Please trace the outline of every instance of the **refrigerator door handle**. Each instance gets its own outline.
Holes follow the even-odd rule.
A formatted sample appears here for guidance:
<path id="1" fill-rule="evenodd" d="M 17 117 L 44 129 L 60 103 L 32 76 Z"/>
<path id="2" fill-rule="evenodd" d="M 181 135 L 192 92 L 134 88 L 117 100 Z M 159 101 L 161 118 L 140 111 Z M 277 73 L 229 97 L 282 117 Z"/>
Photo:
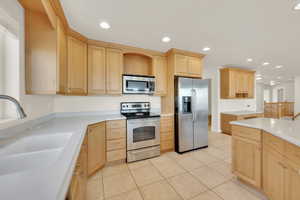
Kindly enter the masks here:
<path id="1" fill-rule="evenodd" d="M 194 101 L 195 103 L 196 90 L 194 89 L 192 89 L 192 100 L 191 104 L 192 108 L 192 112 L 193 122 L 196 120 L 194 108 L 195 108 Z"/>

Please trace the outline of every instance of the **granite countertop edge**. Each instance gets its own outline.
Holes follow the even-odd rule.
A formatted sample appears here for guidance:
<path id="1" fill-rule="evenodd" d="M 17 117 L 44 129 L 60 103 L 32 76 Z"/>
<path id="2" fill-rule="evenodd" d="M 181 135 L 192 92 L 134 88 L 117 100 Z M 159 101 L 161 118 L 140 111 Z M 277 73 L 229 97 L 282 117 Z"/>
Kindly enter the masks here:
<path id="1" fill-rule="evenodd" d="M 300 120 L 296 120 L 296 121 L 280 119 L 262 118 L 257 118 L 253 119 L 250 119 L 230 122 L 231 125 L 235 125 L 247 127 L 251 128 L 260 129 L 264 131 L 280 138 L 299 147 L 300 147 L 300 136 L 299 132 L 300 128 Z"/>

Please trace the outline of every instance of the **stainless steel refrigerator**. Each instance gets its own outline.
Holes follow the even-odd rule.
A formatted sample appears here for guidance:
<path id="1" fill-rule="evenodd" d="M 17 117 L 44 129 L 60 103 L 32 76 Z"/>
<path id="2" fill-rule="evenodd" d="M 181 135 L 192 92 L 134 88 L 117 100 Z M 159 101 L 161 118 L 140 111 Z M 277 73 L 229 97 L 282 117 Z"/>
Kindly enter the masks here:
<path id="1" fill-rule="evenodd" d="M 201 79 L 180 77 L 176 77 L 175 80 L 175 146 L 175 150 L 180 153 L 182 153 L 196 149 L 208 147 L 208 117 L 209 105 L 208 100 L 210 80 L 206 79 L 205 80 Z"/>

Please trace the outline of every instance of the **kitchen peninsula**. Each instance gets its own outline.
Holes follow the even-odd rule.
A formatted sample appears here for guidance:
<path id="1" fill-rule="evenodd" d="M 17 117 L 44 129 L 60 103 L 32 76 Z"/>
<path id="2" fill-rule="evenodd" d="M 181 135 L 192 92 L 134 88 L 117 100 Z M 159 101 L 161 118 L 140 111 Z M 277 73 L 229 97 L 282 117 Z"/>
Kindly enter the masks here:
<path id="1" fill-rule="evenodd" d="M 300 194 L 299 190 L 300 184 L 299 180 L 300 172 L 300 125 L 299 121 L 285 120 L 262 118 L 255 119 L 251 119 L 231 122 L 232 128 L 232 169 L 235 175 L 240 179 L 261 190 L 271 199 L 276 199 L 280 200 L 285 199 L 292 200 L 296 200 L 300 198 Z"/>

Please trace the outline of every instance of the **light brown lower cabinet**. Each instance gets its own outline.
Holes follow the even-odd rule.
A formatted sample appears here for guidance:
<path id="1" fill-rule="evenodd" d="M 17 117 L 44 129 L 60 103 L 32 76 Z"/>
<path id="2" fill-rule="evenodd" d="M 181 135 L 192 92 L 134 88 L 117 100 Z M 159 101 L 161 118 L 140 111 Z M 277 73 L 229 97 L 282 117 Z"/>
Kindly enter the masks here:
<path id="1" fill-rule="evenodd" d="M 284 200 L 284 187 L 285 167 L 283 164 L 283 157 L 278 153 L 266 147 L 263 151 L 263 189 L 266 195 L 272 200 Z"/>
<path id="2" fill-rule="evenodd" d="M 101 123 L 96 124 L 89 127 L 88 130 L 87 136 L 88 140 L 88 146 L 87 144 L 88 150 L 88 174 L 89 176 L 93 174 L 95 172 L 100 169 L 105 165 L 106 159 L 106 126 L 105 122 L 101 122 Z"/>
<path id="3" fill-rule="evenodd" d="M 294 145 L 284 141 L 278 138 L 267 133 L 264 133 L 264 138 L 263 171 L 263 190 L 270 200 L 300 200 L 300 162 L 300 157 L 296 156 L 300 154 L 300 148 Z"/>
<path id="4" fill-rule="evenodd" d="M 106 150 L 107 162 L 110 163 L 110 162 L 125 161 L 126 159 L 126 120 L 111 120 L 106 123 L 106 134 L 107 132 L 106 143 L 107 143 Z"/>
<path id="5" fill-rule="evenodd" d="M 67 198 L 69 200 L 84 200 L 86 199 L 86 195 L 87 175 L 87 158 L 88 154 L 87 145 L 87 139 L 86 137 L 82 145 L 79 156 L 77 160 L 77 161 L 73 175 L 70 186 L 69 185 L 69 190 Z"/>
<path id="6" fill-rule="evenodd" d="M 232 128 L 232 167 L 233 173 L 237 175 L 238 178 L 252 185 L 261 190 L 265 193 L 269 200 L 300 200 L 300 147 L 294 145 L 268 133 L 260 130 L 234 125 Z"/>
<path id="7" fill-rule="evenodd" d="M 288 200 L 299 200 L 300 198 L 300 165 L 298 165 L 288 160 L 289 161 L 285 162 L 287 167 L 285 171 L 285 183 L 284 181 L 285 189 L 285 199 Z"/>
<path id="8" fill-rule="evenodd" d="M 235 135 L 232 139 L 233 151 L 233 155 L 232 166 L 234 174 L 238 176 L 241 179 L 245 181 L 258 188 L 261 188 L 261 144 L 258 142 L 247 138 L 239 137 L 235 137 Z"/>
<path id="9" fill-rule="evenodd" d="M 164 117 L 161 117 L 160 126 L 160 146 L 161 152 L 165 152 L 174 150 L 174 116 L 168 116 Z"/>
<path id="10" fill-rule="evenodd" d="M 89 176 L 104 166 L 106 162 L 106 125 L 105 121 L 100 123 L 94 124 L 89 126 L 83 143 L 81 147 L 80 153 L 75 167 L 69 190 L 67 197 L 68 200 L 86 200 L 86 194 L 87 180 Z"/>

